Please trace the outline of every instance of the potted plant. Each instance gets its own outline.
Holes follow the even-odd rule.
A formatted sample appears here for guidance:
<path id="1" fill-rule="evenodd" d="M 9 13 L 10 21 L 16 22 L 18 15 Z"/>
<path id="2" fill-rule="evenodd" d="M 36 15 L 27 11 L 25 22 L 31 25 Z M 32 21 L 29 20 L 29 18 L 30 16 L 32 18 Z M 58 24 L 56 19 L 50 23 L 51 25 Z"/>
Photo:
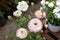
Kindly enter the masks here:
<path id="1" fill-rule="evenodd" d="M 47 0 L 49 1 L 42 0 L 41 2 L 41 6 L 42 4 L 43 9 L 47 11 L 47 13 L 48 25 L 49 29 L 53 32 L 57 32 L 60 31 L 60 0 Z"/>
<path id="2" fill-rule="evenodd" d="M 4 13 L 0 11 L 0 27 L 2 27 L 6 22 L 6 21 L 3 15 Z"/>

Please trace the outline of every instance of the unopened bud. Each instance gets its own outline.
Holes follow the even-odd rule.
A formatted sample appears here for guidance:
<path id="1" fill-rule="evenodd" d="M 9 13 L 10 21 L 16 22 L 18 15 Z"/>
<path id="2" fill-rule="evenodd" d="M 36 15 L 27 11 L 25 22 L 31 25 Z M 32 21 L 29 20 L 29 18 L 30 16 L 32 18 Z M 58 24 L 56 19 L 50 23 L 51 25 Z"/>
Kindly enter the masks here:
<path id="1" fill-rule="evenodd" d="M 34 6 L 34 4 L 35 3 L 31 2 L 31 5 Z"/>
<path id="2" fill-rule="evenodd" d="M 9 15 L 8 18 L 10 20 L 13 18 Z"/>

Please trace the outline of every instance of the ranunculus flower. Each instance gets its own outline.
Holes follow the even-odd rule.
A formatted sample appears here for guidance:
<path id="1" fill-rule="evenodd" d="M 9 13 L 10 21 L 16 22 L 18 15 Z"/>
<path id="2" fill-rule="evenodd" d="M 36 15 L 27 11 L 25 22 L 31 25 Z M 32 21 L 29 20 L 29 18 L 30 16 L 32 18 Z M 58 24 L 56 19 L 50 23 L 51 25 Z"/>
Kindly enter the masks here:
<path id="1" fill-rule="evenodd" d="M 21 16 L 22 12 L 18 10 L 17 10 L 12 14 L 17 17 Z"/>
<path id="2" fill-rule="evenodd" d="M 20 38 L 21 39 L 23 39 L 27 37 L 28 33 L 28 31 L 24 28 L 19 28 L 16 32 L 16 36 Z"/>
<path id="3" fill-rule="evenodd" d="M 41 10 L 37 10 L 34 14 L 36 18 L 42 18 L 43 16 L 43 12 L 42 14 Z"/>
<path id="4" fill-rule="evenodd" d="M 35 18 L 31 20 L 30 20 L 28 24 L 28 28 L 30 31 L 35 33 L 41 31 L 42 27 L 43 29 L 43 25 L 41 21 L 42 20 L 40 20 L 36 18 Z"/>
<path id="5" fill-rule="evenodd" d="M 27 11 L 28 7 L 29 7 L 27 3 L 28 2 L 22 1 L 20 2 L 18 2 L 17 9 L 23 11 Z"/>
<path id="6" fill-rule="evenodd" d="M 36 18 L 40 18 L 38 19 L 42 18 L 46 18 L 46 12 L 42 12 L 41 10 L 37 10 L 34 14 Z"/>

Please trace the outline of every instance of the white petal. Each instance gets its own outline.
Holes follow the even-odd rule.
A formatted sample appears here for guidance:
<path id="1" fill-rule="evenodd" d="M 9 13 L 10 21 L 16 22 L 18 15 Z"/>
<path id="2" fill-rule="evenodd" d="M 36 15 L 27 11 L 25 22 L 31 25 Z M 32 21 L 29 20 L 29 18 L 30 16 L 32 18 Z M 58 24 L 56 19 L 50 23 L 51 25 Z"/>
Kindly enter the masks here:
<path id="1" fill-rule="evenodd" d="M 19 28 L 16 32 L 16 36 L 20 38 L 21 39 L 23 39 L 27 37 L 28 33 L 26 29 L 24 28 Z M 22 32 L 23 30 L 23 34 Z"/>
<path id="2" fill-rule="evenodd" d="M 23 11 L 27 11 L 28 7 L 29 7 L 27 3 L 28 2 L 22 1 L 20 2 L 18 2 L 17 9 Z"/>
<path id="3" fill-rule="evenodd" d="M 49 1 L 46 1 L 45 4 L 49 4 Z"/>
<path id="4" fill-rule="evenodd" d="M 17 17 L 21 16 L 22 12 L 18 10 L 16 10 L 13 14 L 15 16 L 19 16 Z"/>
<path id="5" fill-rule="evenodd" d="M 56 5 L 59 6 L 60 6 L 60 1 L 56 1 Z"/>
<path id="6" fill-rule="evenodd" d="M 52 2 L 47 5 L 51 8 L 54 6 L 53 2 Z"/>

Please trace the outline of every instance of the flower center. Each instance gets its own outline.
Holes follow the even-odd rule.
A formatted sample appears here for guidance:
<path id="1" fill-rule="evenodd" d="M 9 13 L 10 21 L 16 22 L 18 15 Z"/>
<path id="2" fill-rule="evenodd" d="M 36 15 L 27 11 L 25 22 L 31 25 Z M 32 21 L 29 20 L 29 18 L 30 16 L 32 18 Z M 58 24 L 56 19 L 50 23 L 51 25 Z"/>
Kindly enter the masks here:
<path id="1" fill-rule="evenodd" d="M 34 23 L 34 25 L 37 25 L 37 23 Z"/>
<path id="2" fill-rule="evenodd" d="M 20 32 L 23 33 L 23 31 Z"/>
<path id="3" fill-rule="evenodd" d="M 17 13 L 18 15 L 18 12 Z"/>
<path id="4" fill-rule="evenodd" d="M 25 8 L 25 4 L 22 4 L 20 5 L 22 9 Z"/>

